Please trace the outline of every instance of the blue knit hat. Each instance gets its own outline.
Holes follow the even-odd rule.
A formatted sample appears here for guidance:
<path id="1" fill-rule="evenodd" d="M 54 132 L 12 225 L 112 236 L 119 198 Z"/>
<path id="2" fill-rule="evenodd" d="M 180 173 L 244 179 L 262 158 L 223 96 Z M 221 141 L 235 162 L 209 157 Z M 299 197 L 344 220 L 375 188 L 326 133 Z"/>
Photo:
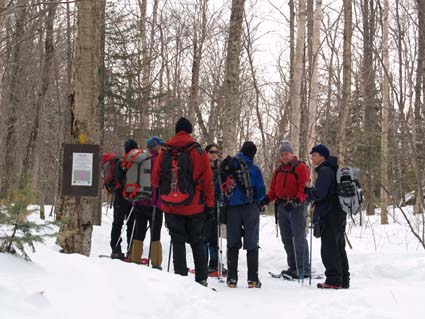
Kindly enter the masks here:
<path id="1" fill-rule="evenodd" d="M 327 159 L 329 158 L 330 154 L 329 150 L 326 146 L 322 144 L 314 145 L 311 151 L 310 154 L 317 153 L 318 153 Z"/>
<path id="2" fill-rule="evenodd" d="M 158 136 L 154 136 L 146 140 L 147 147 L 148 149 L 152 149 L 157 146 L 160 145 L 164 145 L 164 141 L 160 138 Z"/>

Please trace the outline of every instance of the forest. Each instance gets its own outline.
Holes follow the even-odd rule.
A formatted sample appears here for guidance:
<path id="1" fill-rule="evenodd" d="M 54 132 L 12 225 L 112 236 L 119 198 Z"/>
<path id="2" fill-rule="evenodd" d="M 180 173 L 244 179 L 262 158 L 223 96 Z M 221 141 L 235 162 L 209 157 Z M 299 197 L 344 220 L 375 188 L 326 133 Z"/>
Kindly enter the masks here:
<path id="1" fill-rule="evenodd" d="M 76 0 L 0 0 L 0 198 L 7 199 L 13 194 L 22 193 L 41 206 L 52 205 L 52 211 L 41 210 L 40 215 L 52 214 L 63 221 L 58 240 L 65 252 L 89 254 L 92 226 L 100 223 L 102 200 L 106 201 L 99 179 L 99 196 L 79 199 L 62 194 L 63 144 L 99 144 L 101 152 L 123 152 L 124 142 L 131 137 L 143 145 L 147 138 L 156 135 L 166 140 L 173 135 L 175 122 L 183 115 L 195 125 L 194 137 L 204 146 L 213 141 L 219 145 L 222 156 L 235 153 L 246 140 L 253 140 L 258 146 L 256 161 L 268 185 L 278 158 L 278 145 L 283 138 L 290 140 L 298 157 L 309 162 L 309 150 L 317 143 L 326 144 L 341 164 L 360 168 L 360 181 L 365 197 L 363 214 L 372 215 L 380 207 L 380 222 L 386 224 L 395 221 L 391 208 L 414 204 L 414 214 L 422 214 L 420 226 L 403 213 L 416 237 L 424 243 L 425 103 L 425 2 L 420 0 L 297 0 L 279 1 L 273 0 Z M 68 219 L 78 210 L 78 222 Z"/>

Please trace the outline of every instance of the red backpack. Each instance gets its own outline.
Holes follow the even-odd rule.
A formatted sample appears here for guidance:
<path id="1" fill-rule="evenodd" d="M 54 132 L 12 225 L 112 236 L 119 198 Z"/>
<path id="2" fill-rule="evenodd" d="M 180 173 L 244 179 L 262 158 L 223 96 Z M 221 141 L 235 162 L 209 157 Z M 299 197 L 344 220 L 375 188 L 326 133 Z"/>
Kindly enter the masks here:
<path id="1" fill-rule="evenodd" d="M 102 155 L 103 178 L 103 184 L 108 193 L 112 193 L 117 189 L 121 186 L 120 185 L 118 181 L 116 181 L 114 174 L 115 167 L 121 158 L 115 153 L 106 153 Z"/>
<path id="2" fill-rule="evenodd" d="M 166 145 L 166 151 L 165 151 L 161 167 L 161 176 L 159 190 L 160 198 L 165 205 L 172 206 L 183 206 L 189 204 L 192 200 L 195 193 L 196 184 L 200 181 L 193 181 L 192 174 L 192 165 L 190 156 L 190 152 L 194 147 L 201 155 L 203 151 L 199 144 L 194 142 L 183 147 L 179 147 Z"/>

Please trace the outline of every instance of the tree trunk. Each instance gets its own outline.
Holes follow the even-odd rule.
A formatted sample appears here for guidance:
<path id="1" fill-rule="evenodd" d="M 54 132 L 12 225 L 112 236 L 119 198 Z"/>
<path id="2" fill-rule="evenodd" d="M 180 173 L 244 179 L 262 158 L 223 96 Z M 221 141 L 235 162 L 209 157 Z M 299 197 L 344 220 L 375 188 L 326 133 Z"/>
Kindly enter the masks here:
<path id="1" fill-rule="evenodd" d="M 423 117 L 425 114 L 423 103 L 421 101 L 425 96 L 425 82 L 424 78 L 425 74 L 425 5 L 424 1 L 417 0 L 418 18 L 418 58 L 416 75 L 415 96 L 414 121 L 414 126 L 413 124 L 416 149 L 418 154 L 421 170 L 415 174 L 419 174 L 421 180 L 424 172 L 423 167 L 425 160 L 424 129 L 424 124 Z M 419 184 L 417 185 L 415 209 L 414 210 L 415 214 L 419 213 L 425 208 L 421 206 L 420 194 L 421 192 Z"/>
<path id="2" fill-rule="evenodd" d="M 38 188 L 38 168 L 40 152 L 35 149 L 39 148 L 40 128 L 40 117 L 45 107 L 46 100 L 46 96 L 50 83 L 51 70 L 53 61 L 54 49 L 53 28 L 57 5 L 57 3 L 52 3 L 47 5 L 47 17 L 45 23 L 45 28 L 46 36 L 44 46 L 44 60 L 41 69 L 41 77 L 40 90 L 35 102 L 35 108 L 34 121 L 30 133 L 28 144 L 27 143 L 20 182 L 21 189 L 27 185 L 31 185 L 31 191 L 36 192 Z"/>
<path id="3" fill-rule="evenodd" d="M 229 33 L 227 44 L 227 51 L 225 71 L 224 82 L 224 99 L 225 104 L 223 118 L 223 130 L 222 134 L 223 142 L 223 155 L 226 156 L 235 153 L 237 146 L 237 124 L 239 121 L 240 111 L 239 72 L 240 66 L 241 44 L 242 25 L 245 0 L 232 0 L 231 16 L 230 20 Z"/>
<path id="4" fill-rule="evenodd" d="M 352 55 L 351 51 L 352 39 L 352 0 L 344 0 L 344 31 L 343 54 L 343 80 L 342 97 L 340 115 L 340 120 L 337 133 L 338 151 L 339 162 L 343 164 L 347 155 L 347 142 L 346 129 L 348 117 L 349 117 L 351 101 L 351 81 Z"/>
<path id="5" fill-rule="evenodd" d="M 389 178 L 388 174 L 389 170 L 388 152 L 389 132 L 389 112 L 390 108 L 389 75 L 389 43 L 388 39 L 389 25 L 389 9 L 388 0 L 384 0 L 383 11 L 383 65 L 384 69 L 383 76 L 382 95 L 383 101 L 382 106 L 381 129 L 381 184 L 384 188 L 381 187 L 381 224 L 388 224 L 388 213 L 387 209 L 388 205 L 388 193 L 384 190 L 389 189 Z"/>
<path id="6" fill-rule="evenodd" d="M 72 110 L 73 118 L 70 139 L 72 143 L 81 143 L 85 138 L 89 144 L 100 144 L 99 101 L 100 90 L 99 69 L 101 65 L 100 58 L 101 36 L 100 31 L 102 12 L 102 0 L 82 0 L 77 2 L 77 33 L 75 47 L 75 59 L 73 65 L 73 95 Z M 90 254 L 93 223 L 100 206 L 100 201 L 98 197 L 79 197 L 62 195 L 61 211 L 63 224 L 61 226 L 57 241 L 64 253 L 79 253 L 87 256 Z"/>
<path id="7" fill-rule="evenodd" d="M 368 215 L 373 215 L 375 206 L 374 196 L 375 194 L 375 187 L 376 161 L 377 135 L 375 129 L 377 122 L 375 106 L 375 90 L 374 73 L 373 60 L 374 10 L 371 0 L 363 0 L 363 56 L 362 75 L 364 119 L 364 135 L 365 155 L 364 159 L 365 165 L 365 194 L 366 210 Z"/>
<path id="8" fill-rule="evenodd" d="M 201 131 L 201 141 L 205 142 L 208 136 L 207 129 L 202 117 L 202 113 L 199 106 L 200 102 L 199 95 L 199 82 L 200 70 L 203 57 L 204 44 L 206 36 L 208 0 L 202 0 L 201 4 L 201 8 L 202 12 L 201 14 L 200 33 L 198 38 L 197 22 L 196 18 L 194 22 L 193 33 L 194 31 L 193 40 L 193 50 L 192 71 L 192 75 L 190 91 L 189 104 L 189 116 L 190 120 L 194 120 L 193 114 L 195 115 L 199 126 Z"/>
<path id="9" fill-rule="evenodd" d="M 16 187 L 17 177 L 16 157 L 15 150 L 17 142 L 17 136 L 16 127 L 18 110 L 23 93 L 23 78 L 23 68 L 21 58 L 24 38 L 25 34 L 25 20 L 27 16 L 27 11 L 26 0 L 19 0 L 15 7 L 15 28 L 13 38 L 13 48 L 11 53 L 10 62 L 11 67 L 8 73 L 9 82 L 8 89 L 6 93 L 7 99 L 6 109 L 8 110 L 6 116 L 5 138 L 2 145 L 5 145 L 3 157 L 3 170 L 8 173 L 3 175 L 1 182 L 0 198 L 6 197 L 11 188 Z"/>
<path id="10" fill-rule="evenodd" d="M 297 33 L 296 48 L 294 66 L 295 66 L 294 75 L 291 92 L 291 110 L 290 129 L 291 145 L 293 149 L 294 155 L 299 156 L 300 144 L 301 109 L 301 98 L 302 78 L 304 66 L 303 62 L 304 60 L 305 35 L 306 13 L 306 7 L 305 0 L 299 0 L 299 6 L 297 28 Z"/>
<path id="11" fill-rule="evenodd" d="M 307 146 L 307 150 L 309 150 L 313 147 L 316 142 L 316 129 L 318 98 L 318 87 L 319 83 L 318 78 L 318 67 L 320 36 L 321 12 L 322 0 L 316 0 L 316 5 L 314 14 L 313 31 L 313 37 L 311 42 L 312 46 L 312 55 L 310 63 L 310 72 L 311 76 L 310 80 L 309 99 L 308 116 L 309 120 L 308 127 Z"/>

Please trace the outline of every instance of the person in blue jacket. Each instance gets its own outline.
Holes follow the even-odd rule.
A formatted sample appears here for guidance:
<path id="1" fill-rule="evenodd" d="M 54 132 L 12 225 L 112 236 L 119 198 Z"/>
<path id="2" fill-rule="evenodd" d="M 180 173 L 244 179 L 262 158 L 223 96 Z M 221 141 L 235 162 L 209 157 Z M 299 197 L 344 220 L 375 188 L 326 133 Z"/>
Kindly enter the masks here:
<path id="1" fill-rule="evenodd" d="M 233 158 L 228 157 L 233 163 L 233 174 L 236 180 L 233 184 L 232 191 L 226 196 L 227 216 L 227 264 L 228 268 L 227 285 L 232 288 L 236 287 L 238 279 L 238 257 L 240 248 L 242 248 L 242 237 L 243 239 L 243 247 L 247 252 L 248 284 L 248 288 L 261 288 L 261 283 L 258 276 L 258 265 L 259 217 L 260 213 L 258 204 L 265 195 L 265 187 L 261 170 L 252 162 L 258 149 L 253 142 L 247 141 L 243 145 L 239 153 Z M 237 173 L 241 161 L 247 164 L 249 174 L 245 174 L 245 177 Z"/>

